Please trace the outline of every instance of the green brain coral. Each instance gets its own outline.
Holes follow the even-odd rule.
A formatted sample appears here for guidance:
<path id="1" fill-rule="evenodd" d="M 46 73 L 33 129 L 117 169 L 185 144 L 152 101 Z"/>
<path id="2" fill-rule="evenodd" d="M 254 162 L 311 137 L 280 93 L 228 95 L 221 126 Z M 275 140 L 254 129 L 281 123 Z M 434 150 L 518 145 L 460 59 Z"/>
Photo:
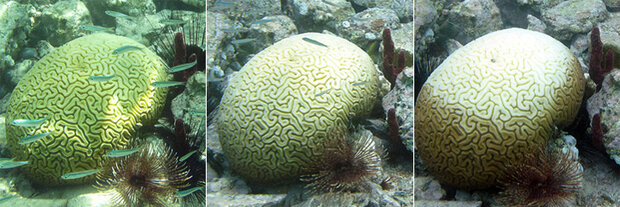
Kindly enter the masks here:
<path id="1" fill-rule="evenodd" d="M 364 116 L 369 114 L 374 105 L 378 103 L 379 79 L 373 62 L 367 54 L 355 45 L 339 37 L 316 33 L 306 33 L 287 38 L 276 43 L 257 54 L 236 74 L 231 78 L 219 106 L 217 133 L 225 155 L 236 172 L 253 181 L 268 183 L 291 180 L 308 171 L 307 167 L 323 150 L 331 132 L 340 131 L 347 127 L 352 116 Z"/>
<path id="2" fill-rule="evenodd" d="M 542 33 L 521 29 L 507 29 L 488 34 L 473 41 L 451 54 L 431 75 L 423 86 L 417 100 L 415 108 L 415 144 L 421 158 L 431 173 L 444 183 L 461 188 L 486 188 L 497 184 L 498 178 L 505 178 L 507 165 L 524 161 L 526 154 L 535 153 L 546 147 L 553 126 L 564 127 L 570 125 L 579 109 L 584 91 L 585 79 L 578 60 L 568 48 L 558 41 Z"/>
<path id="3" fill-rule="evenodd" d="M 104 161 L 104 154 L 113 149 L 126 148 L 135 134 L 135 123 L 148 123 L 153 121 L 162 109 L 165 100 L 166 90 L 152 87 L 151 82 L 167 80 L 165 66 L 158 56 L 139 43 L 124 37 L 103 33 L 97 33 L 76 39 L 58 48 L 37 62 L 33 67 L 19 82 L 9 100 L 6 126 L 8 147 L 16 160 L 28 160 L 29 164 L 21 168 L 32 180 L 38 183 L 52 185 L 83 182 L 94 177 L 90 177 L 74 180 L 63 180 L 59 178 L 66 173 L 100 168 Z M 39 119 L 48 118 L 43 124 L 37 127 L 19 127 L 9 124 L 15 119 Z M 21 145 L 17 143 L 22 137 L 51 131 L 51 135 L 30 144 Z M 138 46 L 144 49 L 113 54 L 113 50 L 126 45 Z M 112 79 L 105 81 L 88 80 L 92 76 L 108 76 L 113 75 Z"/>

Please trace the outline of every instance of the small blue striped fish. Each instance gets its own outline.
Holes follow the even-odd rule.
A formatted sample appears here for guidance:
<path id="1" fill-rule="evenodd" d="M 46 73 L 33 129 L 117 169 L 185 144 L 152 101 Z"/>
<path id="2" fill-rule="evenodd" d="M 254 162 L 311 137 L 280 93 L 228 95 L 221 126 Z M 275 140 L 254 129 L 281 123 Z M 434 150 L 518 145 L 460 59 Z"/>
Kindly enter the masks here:
<path id="1" fill-rule="evenodd" d="M 186 190 L 180 191 L 178 191 L 175 195 L 175 197 L 184 197 L 191 194 L 196 191 L 200 190 L 204 187 L 194 187 Z"/>
<path id="2" fill-rule="evenodd" d="M 0 162 L 0 169 L 9 169 L 21 166 L 28 164 L 28 161 L 2 161 L 4 162 Z"/>
<path id="3" fill-rule="evenodd" d="M 179 159 L 180 162 L 182 162 L 189 158 L 190 156 L 197 152 L 197 150 L 194 150 L 190 152 L 180 158 Z"/>
<path id="4" fill-rule="evenodd" d="M 113 78 L 116 75 L 110 75 L 108 76 L 90 76 L 89 79 L 91 81 L 98 82 L 102 82 L 107 81 Z"/>
<path id="5" fill-rule="evenodd" d="M 28 136 L 21 138 L 18 142 L 18 144 L 22 145 L 31 143 L 39 140 L 51 134 L 51 132 L 47 132 L 43 133 L 37 134 L 29 136 Z"/>
<path id="6" fill-rule="evenodd" d="M 138 149 L 125 149 L 121 150 L 112 150 L 107 153 L 106 152 L 106 156 L 111 157 L 121 157 L 129 155 L 134 153 L 140 150 Z"/>
<path id="7" fill-rule="evenodd" d="M 152 83 L 152 86 L 160 88 L 170 87 L 175 86 L 184 85 L 185 83 L 186 82 L 172 81 L 156 81 Z"/>
<path id="8" fill-rule="evenodd" d="M 179 65 L 173 67 L 168 70 L 168 73 L 173 73 L 189 69 L 196 65 L 197 61 L 198 60 L 196 60 L 192 62 Z"/>
<path id="9" fill-rule="evenodd" d="M 122 46 L 116 49 L 111 53 L 114 54 L 119 54 L 125 52 L 136 50 L 141 50 L 142 48 L 137 46 L 129 45 L 124 45 L 126 46 Z"/>
<path id="10" fill-rule="evenodd" d="M 98 173 L 101 170 L 99 169 L 95 169 L 93 170 L 88 170 L 73 172 L 67 173 L 60 177 L 63 178 L 61 179 L 68 180 L 77 179 L 91 175 Z"/>
<path id="11" fill-rule="evenodd" d="M 11 122 L 11 126 L 12 125 L 20 127 L 35 127 L 40 125 L 47 120 L 47 117 L 43 118 L 34 120 L 22 119 L 15 119 Z"/>

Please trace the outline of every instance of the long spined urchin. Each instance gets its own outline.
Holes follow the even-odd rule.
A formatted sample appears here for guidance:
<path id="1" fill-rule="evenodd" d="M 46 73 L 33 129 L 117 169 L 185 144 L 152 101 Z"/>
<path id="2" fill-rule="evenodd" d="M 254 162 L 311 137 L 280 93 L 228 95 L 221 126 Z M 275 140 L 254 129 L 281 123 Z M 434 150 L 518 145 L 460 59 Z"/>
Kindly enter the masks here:
<path id="1" fill-rule="evenodd" d="M 366 132 L 361 134 L 358 140 L 353 140 L 353 137 L 339 135 L 333 139 L 311 169 L 313 173 L 302 177 L 301 181 L 309 182 L 306 186 L 312 193 L 323 192 L 346 191 L 364 191 L 373 176 L 379 175 L 381 169 L 380 164 L 380 157 L 375 150 L 375 144 L 372 133 Z"/>
<path id="2" fill-rule="evenodd" d="M 578 162 L 572 159 L 568 154 L 548 152 L 546 149 L 538 153 L 526 155 L 526 161 L 508 168 L 509 176 L 499 181 L 503 190 L 500 194 L 499 202 L 508 206 L 567 206 L 572 196 L 576 194 L 581 189 L 581 185 L 583 178 L 583 174 Z"/>
<path id="3" fill-rule="evenodd" d="M 166 206 L 177 201 L 175 195 L 180 189 L 187 188 L 190 177 L 186 168 L 178 159 L 169 147 L 164 144 L 154 144 L 151 142 L 144 146 L 137 152 L 128 156 L 114 160 L 101 172 L 96 175 L 97 179 L 95 187 L 101 190 L 108 190 L 113 189 L 113 203 L 119 206 Z"/>

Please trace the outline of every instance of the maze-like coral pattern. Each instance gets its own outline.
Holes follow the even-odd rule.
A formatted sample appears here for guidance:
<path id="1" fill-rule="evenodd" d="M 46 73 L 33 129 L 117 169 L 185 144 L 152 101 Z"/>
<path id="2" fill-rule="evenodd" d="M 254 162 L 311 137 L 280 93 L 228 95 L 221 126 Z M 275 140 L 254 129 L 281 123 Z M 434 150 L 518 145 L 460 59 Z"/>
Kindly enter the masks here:
<path id="1" fill-rule="evenodd" d="M 8 147 L 16 160 L 28 160 L 29 164 L 22 167 L 26 174 L 38 183 L 51 185 L 84 182 L 87 178 L 67 181 L 60 179 L 63 174 L 70 172 L 100 168 L 103 163 L 103 155 L 113 149 L 121 149 L 127 147 L 134 134 L 136 123 L 152 123 L 163 107 L 166 90 L 152 87 L 151 82 L 167 80 L 165 66 L 159 57 L 139 43 L 124 37 L 103 33 L 97 33 L 74 40 L 55 50 L 36 63 L 17 85 L 9 100 L 6 126 Z M 45 117 L 49 118 L 39 127 L 18 127 L 8 124 L 14 119 L 37 119 Z M 36 142 L 24 145 L 16 144 L 22 137 L 50 131 L 52 134 Z M 111 54 L 114 50 L 125 45 L 140 46 L 144 49 L 115 54 Z M 111 80 L 100 82 L 88 80 L 92 76 L 107 76 L 114 75 Z"/>
<path id="2" fill-rule="evenodd" d="M 429 171 L 443 182 L 461 188 L 485 188 L 495 185 L 497 178 L 504 176 L 505 169 L 508 164 L 522 161 L 526 153 L 533 153 L 546 146 L 552 125 L 563 127 L 570 124 L 576 115 L 582 99 L 585 81 L 579 62 L 569 50 L 559 42 L 544 34 L 520 29 L 509 29 L 492 33 L 475 40 L 452 54 L 435 70 L 423 87 L 417 100 L 415 112 L 415 142 L 423 162 L 427 165 Z"/>
<path id="3" fill-rule="evenodd" d="M 250 60 L 230 81 L 219 107 L 217 133 L 227 158 L 236 172 L 253 181 L 270 183 L 294 179 L 306 171 L 308 166 L 323 150 L 329 133 L 334 133 L 347 127 L 352 116 L 366 116 L 379 100 L 377 96 L 379 84 L 378 74 L 370 57 L 355 45 L 341 38 L 330 35 L 314 33 L 307 33 L 287 38 L 262 51 Z M 322 46 L 303 40 L 304 36 L 328 46 Z"/>

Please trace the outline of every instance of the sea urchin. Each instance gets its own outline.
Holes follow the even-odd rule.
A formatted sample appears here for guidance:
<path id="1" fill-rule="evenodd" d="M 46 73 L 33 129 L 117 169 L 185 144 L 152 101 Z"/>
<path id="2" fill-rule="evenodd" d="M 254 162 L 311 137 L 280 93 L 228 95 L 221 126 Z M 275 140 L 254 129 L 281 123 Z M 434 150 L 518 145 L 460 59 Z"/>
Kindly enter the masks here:
<path id="1" fill-rule="evenodd" d="M 130 155 L 110 162 L 110 166 L 105 168 L 101 173 L 97 174 L 97 178 L 96 187 L 101 190 L 115 189 L 113 201 L 117 206 L 166 206 L 171 203 L 176 201 L 175 193 L 179 190 L 188 186 L 187 182 L 190 178 L 187 169 L 182 163 L 178 161 L 171 149 L 164 144 L 154 144 L 151 142 L 141 148 L 139 152 Z"/>
<path id="2" fill-rule="evenodd" d="M 498 201 L 508 206 L 567 206 L 569 201 L 574 194 L 578 192 L 581 187 L 583 176 L 582 172 L 577 161 L 573 161 L 568 154 L 556 153 L 552 153 L 544 150 L 536 154 L 530 154 L 526 155 L 526 161 L 520 164 L 514 165 L 508 169 L 509 175 L 508 177 L 499 181 L 503 190 L 500 194 L 501 198 Z"/>
<path id="3" fill-rule="evenodd" d="M 320 191 L 324 192 L 343 191 L 363 191 L 364 187 L 373 176 L 377 175 L 380 171 L 380 157 L 375 151 L 375 144 L 372 133 L 364 132 L 357 141 L 352 140 L 352 137 L 344 136 L 338 136 L 331 142 L 315 164 L 312 167 L 313 174 L 303 176 L 301 180 L 309 182 L 306 187 L 310 189 L 310 191 L 315 193 Z"/>

